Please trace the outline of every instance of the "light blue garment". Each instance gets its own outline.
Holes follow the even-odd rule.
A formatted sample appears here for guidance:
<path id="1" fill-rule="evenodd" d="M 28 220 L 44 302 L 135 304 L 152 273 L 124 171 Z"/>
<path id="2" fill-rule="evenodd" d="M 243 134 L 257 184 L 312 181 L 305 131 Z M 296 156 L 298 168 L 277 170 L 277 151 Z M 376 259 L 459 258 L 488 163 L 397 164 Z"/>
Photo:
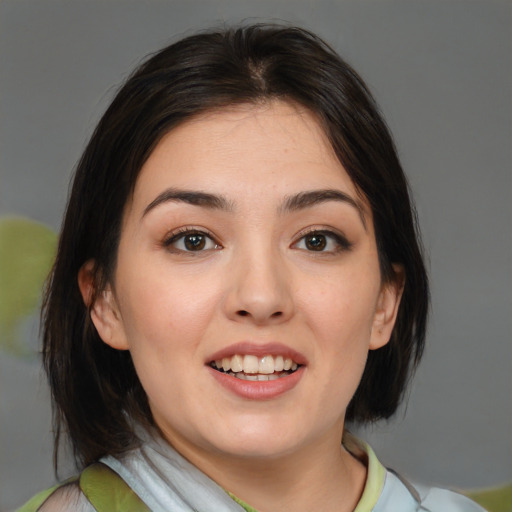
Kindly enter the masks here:
<path id="1" fill-rule="evenodd" d="M 244 512 L 253 508 L 238 503 L 221 487 L 185 459 L 161 438 L 154 435 L 147 435 L 140 448 L 133 450 L 118 458 L 112 456 L 104 457 L 101 461 L 117 473 L 132 489 L 152 512 Z M 386 470 L 378 460 L 372 449 L 365 443 L 350 436 L 344 436 L 344 446 L 366 464 L 368 469 L 366 484 L 360 500 L 354 512 L 486 512 L 482 508 L 464 496 L 447 490 L 410 484 L 392 471 Z M 69 489 L 50 504 L 29 509 L 52 512 L 96 512 L 79 487 L 75 486 Z"/>
<path id="2" fill-rule="evenodd" d="M 449 490 L 433 487 L 428 487 L 420 485 L 413 485 L 405 481 L 389 470 L 386 473 L 385 483 L 377 503 L 371 512 L 467 512 L 486 512 L 483 508 L 466 497 Z"/>
<path id="3" fill-rule="evenodd" d="M 164 441 L 150 438 L 138 449 L 121 459 L 108 456 L 101 461 L 118 473 L 149 507 L 154 512 L 234 512 L 244 512 L 244 508 L 238 504 L 219 486 L 203 473 L 185 459 Z M 368 445 L 350 436 L 346 445 L 350 451 L 358 449 L 363 452 L 368 468 L 367 482 L 359 504 L 354 512 L 486 512 L 481 507 L 462 495 L 448 490 L 438 488 L 412 485 L 391 471 L 384 468 Z"/>
<path id="4" fill-rule="evenodd" d="M 243 508 L 239 505 L 217 484 L 185 459 L 163 440 L 156 441 L 150 440 L 137 449 L 120 459 L 109 456 L 100 460 L 118 473 L 153 512 L 244 512 Z"/>

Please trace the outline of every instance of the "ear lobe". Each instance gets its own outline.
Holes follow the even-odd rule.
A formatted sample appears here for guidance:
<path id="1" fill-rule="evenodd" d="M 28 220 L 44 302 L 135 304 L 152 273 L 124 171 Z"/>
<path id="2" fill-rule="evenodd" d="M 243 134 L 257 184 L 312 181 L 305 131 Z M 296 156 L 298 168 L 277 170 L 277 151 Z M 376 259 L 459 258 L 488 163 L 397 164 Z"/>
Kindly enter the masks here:
<path id="1" fill-rule="evenodd" d="M 94 268 L 95 262 L 89 259 L 80 269 L 78 275 L 78 283 L 81 294 L 85 304 L 88 309 L 93 323 L 101 339 L 107 344 L 113 348 L 120 350 L 127 350 L 128 348 L 124 334 L 122 323 L 114 295 L 109 285 L 98 294 L 95 289 Z"/>
<path id="2" fill-rule="evenodd" d="M 402 265 L 393 264 L 394 276 L 389 282 L 383 284 L 379 296 L 373 322 L 369 349 L 374 350 L 380 348 L 388 343 L 395 323 L 405 283 L 405 272 Z"/>

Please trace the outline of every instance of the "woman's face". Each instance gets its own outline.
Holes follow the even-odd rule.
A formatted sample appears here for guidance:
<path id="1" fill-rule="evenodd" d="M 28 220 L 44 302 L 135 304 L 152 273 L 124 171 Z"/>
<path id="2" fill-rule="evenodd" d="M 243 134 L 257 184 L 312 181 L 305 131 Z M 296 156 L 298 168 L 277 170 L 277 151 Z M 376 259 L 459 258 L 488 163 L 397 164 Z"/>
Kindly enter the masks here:
<path id="1" fill-rule="evenodd" d="M 339 444 L 346 408 L 361 378 L 369 349 L 377 349 L 388 341 L 399 301 L 399 286 L 382 284 L 371 212 L 340 164 L 317 121 L 307 110 L 280 101 L 261 106 L 245 105 L 208 113 L 179 125 L 161 140 L 141 170 L 132 198 L 125 209 L 114 281 L 95 304 L 91 315 L 103 340 L 113 347 L 130 351 L 157 425 L 172 444 L 190 457 L 224 456 L 261 458 L 278 457 L 327 442 Z"/>

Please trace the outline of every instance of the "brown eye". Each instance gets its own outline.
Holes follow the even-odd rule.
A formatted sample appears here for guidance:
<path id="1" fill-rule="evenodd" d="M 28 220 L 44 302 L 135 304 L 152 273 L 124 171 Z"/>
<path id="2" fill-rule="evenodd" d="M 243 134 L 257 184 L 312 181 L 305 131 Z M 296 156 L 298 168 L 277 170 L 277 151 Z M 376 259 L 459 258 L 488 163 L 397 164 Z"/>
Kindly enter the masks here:
<path id="1" fill-rule="evenodd" d="M 323 251 L 327 245 L 327 241 L 325 235 L 321 234 L 313 234 L 305 237 L 305 244 L 307 249 L 313 251 Z"/>
<path id="2" fill-rule="evenodd" d="M 194 234 L 190 234 L 183 237 L 183 241 L 185 246 L 187 250 L 192 251 L 198 251 L 204 249 L 206 242 L 206 237 L 201 234 L 198 233 Z"/>
<path id="3" fill-rule="evenodd" d="M 315 230 L 303 235 L 298 241 L 293 244 L 293 248 L 310 252 L 335 253 L 345 250 L 351 250 L 352 244 L 342 235 L 331 231 L 323 230 Z"/>
<path id="4" fill-rule="evenodd" d="M 221 248 L 212 238 L 212 237 L 205 233 L 200 231 L 195 231 L 187 230 L 173 235 L 164 242 L 164 246 L 170 250 L 170 251 L 179 253 L 201 252 Z"/>

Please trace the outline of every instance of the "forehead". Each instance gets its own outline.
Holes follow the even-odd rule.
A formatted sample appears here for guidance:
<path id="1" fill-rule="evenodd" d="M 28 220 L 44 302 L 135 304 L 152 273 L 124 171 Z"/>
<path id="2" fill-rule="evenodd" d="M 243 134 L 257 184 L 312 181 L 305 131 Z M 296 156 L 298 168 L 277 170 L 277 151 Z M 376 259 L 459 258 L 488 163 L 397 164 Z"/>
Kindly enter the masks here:
<path id="1" fill-rule="evenodd" d="M 230 194 L 236 199 L 246 197 L 248 191 L 261 194 L 299 192 L 304 189 L 339 188 L 355 197 L 361 198 L 352 181 L 339 161 L 322 127 L 314 115 L 305 108 L 289 102 L 274 101 L 261 104 L 244 104 L 207 112 L 185 121 L 166 134 L 159 142 L 142 168 L 135 186 L 134 203 L 141 200 L 146 202 L 167 187 L 203 189 L 216 193 Z"/>

